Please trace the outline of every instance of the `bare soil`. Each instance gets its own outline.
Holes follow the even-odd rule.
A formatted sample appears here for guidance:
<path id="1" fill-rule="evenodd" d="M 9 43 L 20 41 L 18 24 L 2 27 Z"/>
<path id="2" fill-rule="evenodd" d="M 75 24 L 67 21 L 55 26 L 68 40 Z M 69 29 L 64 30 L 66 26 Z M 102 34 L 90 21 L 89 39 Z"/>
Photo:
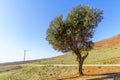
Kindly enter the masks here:
<path id="1" fill-rule="evenodd" d="M 57 78 L 45 79 L 48 80 L 120 80 L 120 66 L 84 66 L 83 70 L 84 74 L 84 76 L 79 76 L 79 74 L 78 73 L 69 75 L 67 75 Z"/>

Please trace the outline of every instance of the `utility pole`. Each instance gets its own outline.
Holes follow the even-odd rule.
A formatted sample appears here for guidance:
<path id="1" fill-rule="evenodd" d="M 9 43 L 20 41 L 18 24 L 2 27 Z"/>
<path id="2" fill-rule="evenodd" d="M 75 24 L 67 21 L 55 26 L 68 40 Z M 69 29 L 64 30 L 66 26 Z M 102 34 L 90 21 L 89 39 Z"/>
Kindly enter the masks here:
<path id="1" fill-rule="evenodd" d="M 26 50 L 24 50 L 24 63 L 26 59 Z"/>

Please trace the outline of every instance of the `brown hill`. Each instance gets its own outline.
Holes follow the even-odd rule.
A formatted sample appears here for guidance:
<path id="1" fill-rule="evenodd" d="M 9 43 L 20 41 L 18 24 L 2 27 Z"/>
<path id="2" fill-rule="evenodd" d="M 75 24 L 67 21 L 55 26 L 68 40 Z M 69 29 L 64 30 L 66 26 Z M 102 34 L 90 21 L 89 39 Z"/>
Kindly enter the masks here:
<path id="1" fill-rule="evenodd" d="M 113 46 L 117 44 L 120 44 L 120 34 L 117 35 L 110 38 L 99 41 L 95 43 L 95 46 L 98 47 L 111 46 Z"/>

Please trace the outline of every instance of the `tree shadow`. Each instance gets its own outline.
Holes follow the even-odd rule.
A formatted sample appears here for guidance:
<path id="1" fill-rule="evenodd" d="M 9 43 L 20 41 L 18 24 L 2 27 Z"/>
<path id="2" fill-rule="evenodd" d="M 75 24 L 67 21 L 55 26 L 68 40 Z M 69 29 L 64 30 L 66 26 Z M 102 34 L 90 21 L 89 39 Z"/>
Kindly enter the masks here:
<path id="1" fill-rule="evenodd" d="M 81 77 L 81 80 L 85 75 L 86 77 L 87 78 L 88 75 L 88 78 L 91 78 L 89 79 L 84 79 L 87 80 L 104 80 L 111 79 L 116 80 L 120 80 L 120 72 L 115 72 L 117 73 L 112 73 L 98 74 L 84 74 L 84 76 L 83 77 L 79 76 L 80 75 L 73 76 L 62 78 L 56 79 L 59 80 L 71 79 L 80 78 Z M 90 77 L 89 76 L 98 76 L 98 78 L 94 78 Z"/>
<path id="2" fill-rule="evenodd" d="M 116 80 L 120 80 L 120 72 L 115 72 L 117 73 L 109 73 L 101 74 L 97 74 L 93 75 L 95 74 L 90 75 L 90 74 L 87 76 L 102 76 L 98 78 L 85 79 L 88 80 L 104 80 L 111 79 Z"/>

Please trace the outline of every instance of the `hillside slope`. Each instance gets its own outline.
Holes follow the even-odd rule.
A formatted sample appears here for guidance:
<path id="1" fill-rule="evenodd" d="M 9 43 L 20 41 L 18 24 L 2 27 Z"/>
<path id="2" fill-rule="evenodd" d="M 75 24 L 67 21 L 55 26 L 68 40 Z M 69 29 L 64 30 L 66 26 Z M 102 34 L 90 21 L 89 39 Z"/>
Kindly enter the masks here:
<path id="1" fill-rule="evenodd" d="M 89 55 L 85 62 L 85 64 L 119 64 L 120 62 L 120 34 L 115 36 L 114 36 L 108 39 L 102 40 L 95 43 L 95 48 L 89 52 Z M 41 60 L 33 63 L 44 64 L 75 64 L 77 63 L 76 58 L 77 57 L 73 54 L 72 53 L 68 54 L 65 54 L 61 56 L 51 58 L 43 60 Z"/>
<path id="2" fill-rule="evenodd" d="M 89 55 L 85 61 L 85 64 L 119 64 L 120 62 L 120 44 L 118 45 L 106 47 L 102 47 L 98 49 L 99 48 L 91 50 L 89 53 Z M 71 54 L 65 54 L 61 56 L 51 58 L 43 60 L 40 60 L 36 62 L 32 62 L 34 63 L 41 64 L 76 64 L 77 63 L 76 58 L 76 56 L 75 55 L 70 53 Z"/>
<path id="3" fill-rule="evenodd" d="M 119 64 L 120 62 L 120 34 L 117 35 L 110 38 L 99 41 L 95 43 L 95 45 L 94 49 L 89 52 L 89 55 L 85 61 L 85 64 Z M 22 62 L 5 63 L 1 64 L 0 65 L 12 65 L 21 64 L 25 63 L 24 64 L 28 63 L 39 64 L 77 64 L 76 57 L 76 55 L 72 53 L 66 53 L 68 54 L 63 54 L 63 55 L 51 58 L 44 59 L 34 60 L 24 62 L 20 61 Z"/>
<path id="4" fill-rule="evenodd" d="M 120 34 L 116 35 L 110 38 L 99 41 L 95 43 L 95 46 L 98 47 L 109 46 L 113 46 L 119 44 L 120 44 Z"/>

